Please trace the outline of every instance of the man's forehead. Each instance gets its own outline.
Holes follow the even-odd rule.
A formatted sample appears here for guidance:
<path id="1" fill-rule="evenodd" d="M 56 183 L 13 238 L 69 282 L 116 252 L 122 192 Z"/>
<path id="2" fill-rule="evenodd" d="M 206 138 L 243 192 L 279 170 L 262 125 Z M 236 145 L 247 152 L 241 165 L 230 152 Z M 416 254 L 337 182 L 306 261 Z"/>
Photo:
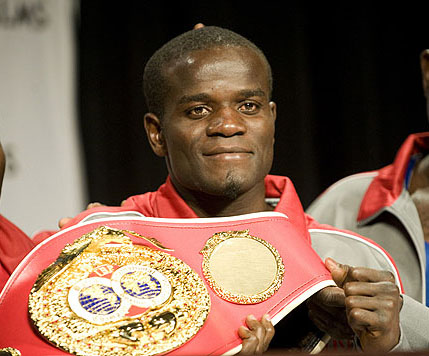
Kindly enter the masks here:
<path id="1" fill-rule="evenodd" d="M 238 67 L 246 67 L 250 70 L 254 71 L 258 71 L 262 70 L 266 73 L 266 64 L 260 55 L 256 51 L 246 47 L 226 46 L 207 48 L 191 51 L 184 55 L 169 62 L 164 66 L 163 71 L 168 78 L 172 75 L 188 72 L 187 74 L 195 75 L 197 73 L 209 74 L 213 72 L 228 70 L 233 70 Z"/>
<path id="2" fill-rule="evenodd" d="M 197 88 L 204 88 L 208 85 L 219 86 L 227 85 L 229 87 L 236 83 L 236 90 L 257 90 L 264 91 L 266 95 L 270 95 L 269 75 L 267 67 L 265 63 L 259 55 L 252 50 L 242 47 L 217 47 L 210 50 L 200 50 L 191 52 L 186 56 L 175 61 L 164 67 L 164 77 L 171 90 L 181 92 L 185 89 L 190 90 L 195 94 L 204 91 Z M 232 84 L 230 78 L 235 78 Z M 260 91 L 257 95 L 261 95 Z"/>

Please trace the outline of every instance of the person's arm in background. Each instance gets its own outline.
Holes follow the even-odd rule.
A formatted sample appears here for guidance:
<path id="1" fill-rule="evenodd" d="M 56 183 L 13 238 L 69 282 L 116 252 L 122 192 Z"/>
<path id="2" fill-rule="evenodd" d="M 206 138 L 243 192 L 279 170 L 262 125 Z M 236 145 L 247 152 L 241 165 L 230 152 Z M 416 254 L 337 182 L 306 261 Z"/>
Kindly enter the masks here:
<path id="1" fill-rule="evenodd" d="M 24 257 L 35 245 L 33 241 L 21 230 L 11 222 L 1 215 L 0 216 L 0 291 L 1 291 L 15 268 Z M 1 196 L 1 191 L 6 165 L 6 157 L 0 142 L 0 198 Z"/>

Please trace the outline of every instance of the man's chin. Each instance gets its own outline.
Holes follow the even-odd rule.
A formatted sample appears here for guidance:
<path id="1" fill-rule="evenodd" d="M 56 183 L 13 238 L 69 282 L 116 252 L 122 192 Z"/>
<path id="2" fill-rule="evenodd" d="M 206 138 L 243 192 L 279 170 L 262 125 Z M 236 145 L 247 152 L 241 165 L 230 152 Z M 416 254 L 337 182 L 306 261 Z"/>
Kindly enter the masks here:
<path id="1" fill-rule="evenodd" d="M 219 199 L 231 200 L 232 201 L 236 199 L 242 193 L 243 189 L 243 184 L 242 180 L 232 177 L 227 175 L 226 177 L 220 177 L 214 181 L 208 182 L 200 187 L 201 192 L 211 196 L 215 196 Z"/>
<path id="2" fill-rule="evenodd" d="M 242 180 L 232 174 L 231 174 L 227 176 L 226 181 L 226 186 L 224 192 L 224 197 L 225 197 L 230 200 L 236 200 L 241 191 L 243 183 Z"/>
<path id="3" fill-rule="evenodd" d="M 256 185 L 260 184 L 260 177 L 253 174 L 249 173 L 249 169 L 244 170 L 236 168 L 237 169 L 231 169 L 223 174 L 218 174 L 221 172 L 215 172 L 217 173 L 210 176 L 201 177 L 200 192 L 228 200 L 235 200 L 241 195 L 253 189 Z"/>

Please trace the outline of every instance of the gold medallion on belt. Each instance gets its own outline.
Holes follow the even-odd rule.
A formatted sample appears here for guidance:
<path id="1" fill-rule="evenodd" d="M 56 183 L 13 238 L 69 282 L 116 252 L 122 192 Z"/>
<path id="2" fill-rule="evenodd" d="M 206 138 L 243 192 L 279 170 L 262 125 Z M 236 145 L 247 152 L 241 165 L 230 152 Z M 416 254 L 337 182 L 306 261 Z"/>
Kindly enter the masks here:
<path id="1" fill-rule="evenodd" d="M 169 251 L 154 239 L 144 239 L 158 248 L 134 244 L 128 235 L 141 236 L 133 232 L 120 230 L 102 226 L 83 236 L 63 249 L 58 259 L 40 274 L 29 296 L 29 313 L 34 324 L 40 333 L 52 343 L 68 352 L 80 355 L 154 355 L 170 351 L 182 345 L 195 335 L 205 322 L 210 309 L 210 298 L 203 281 L 189 266 L 179 259 L 166 252 Z"/>
<path id="2" fill-rule="evenodd" d="M 282 285 L 285 269 L 282 258 L 276 248 L 268 242 L 256 236 L 251 235 L 247 229 L 239 231 L 229 231 L 216 233 L 208 239 L 204 247 L 200 252 L 203 256 L 202 270 L 205 278 L 215 293 L 223 299 L 238 304 L 253 304 L 263 302 L 272 296 Z"/>

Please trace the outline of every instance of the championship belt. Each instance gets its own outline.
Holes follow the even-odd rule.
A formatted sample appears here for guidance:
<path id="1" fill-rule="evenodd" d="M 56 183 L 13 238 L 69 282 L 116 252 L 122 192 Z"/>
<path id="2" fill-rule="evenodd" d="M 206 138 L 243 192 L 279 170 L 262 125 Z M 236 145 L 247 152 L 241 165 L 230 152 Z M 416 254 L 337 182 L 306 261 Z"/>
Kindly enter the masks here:
<path id="1" fill-rule="evenodd" d="M 335 284 L 323 263 L 309 244 L 283 213 L 265 212 L 226 218 L 192 219 L 164 219 L 129 216 L 122 214 L 94 216 L 59 232 L 37 246 L 21 263 L 11 277 L 0 296 L 0 319 L 7 322 L 0 323 L 0 348 L 10 347 L 26 355 L 59 355 L 71 353 L 78 355 L 151 355 L 233 354 L 240 351 L 242 342 L 237 333 L 239 326 L 244 325 L 246 316 L 252 314 L 257 318 L 268 313 L 274 325 L 291 318 L 309 297 L 324 287 Z M 292 325 L 284 327 L 286 334 L 294 335 L 288 343 L 289 347 L 315 353 L 325 345 L 322 335 L 313 329 L 298 337 L 290 329 L 297 329 L 296 316 Z"/>

